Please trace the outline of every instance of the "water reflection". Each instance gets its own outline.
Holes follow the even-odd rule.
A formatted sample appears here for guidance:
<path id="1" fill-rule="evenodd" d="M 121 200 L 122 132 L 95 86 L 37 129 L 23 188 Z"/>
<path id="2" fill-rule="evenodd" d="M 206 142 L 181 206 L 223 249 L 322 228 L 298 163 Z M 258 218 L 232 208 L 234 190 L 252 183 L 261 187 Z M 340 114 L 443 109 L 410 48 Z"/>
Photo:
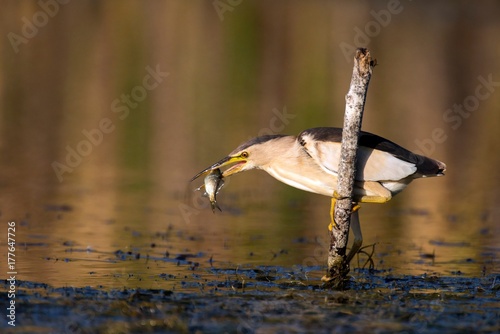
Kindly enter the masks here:
<path id="1" fill-rule="evenodd" d="M 162 201 L 143 200 L 153 198 L 154 190 L 114 188 L 104 185 L 87 188 L 82 196 L 91 199 L 87 202 L 69 197 L 60 202 L 65 206 L 52 206 L 53 200 L 47 198 L 40 210 L 30 214 L 18 223 L 18 269 L 22 280 L 42 281 L 57 286 L 100 286 L 108 288 L 132 287 L 182 289 L 196 276 L 215 280 L 211 268 L 227 269 L 272 267 L 305 273 L 311 284 L 316 284 L 323 274 L 327 247 L 328 199 L 314 195 L 306 195 L 283 186 L 272 192 L 254 190 L 248 194 L 244 193 L 243 185 L 234 180 L 220 197 L 223 213 L 213 215 L 206 198 L 188 216 L 180 212 L 186 202 L 164 193 Z M 376 243 L 374 257 L 375 268 L 395 274 L 419 275 L 428 274 L 481 276 L 483 272 L 498 272 L 498 246 L 494 226 L 484 221 L 482 226 L 459 224 L 440 212 L 432 212 L 422 208 L 397 209 L 365 205 L 361 214 L 365 245 Z M 434 226 L 451 226 L 455 226 L 442 236 Z M 252 183 L 260 183 L 264 173 L 256 173 L 250 177 Z M 103 199 L 116 198 L 110 205 Z M 367 258 L 361 257 L 359 263 L 363 263 Z"/>
<path id="2" fill-rule="evenodd" d="M 145 286 L 175 284 L 212 266 L 303 266 L 318 278 L 325 260 L 329 199 L 284 186 L 264 173 L 254 172 L 235 177 L 219 196 L 223 213 L 212 214 L 205 200 L 184 198 L 187 180 L 202 168 L 219 159 L 248 138 L 267 130 L 293 134 L 310 127 L 341 124 L 351 65 L 346 61 L 339 44 L 353 41 L 356 26 L 362 28 L 371 20 L 370 9 L 382 10 L 386 3 L 377 2 L 376 6 L 314 2 L 244 2 L 222 21 L 209 3 L 180 1 L 112 4 L 108 2 L 77 1 L 63 6 L 36 35 L 14 52 L 9 44 L 2 46 L 0 78 L 1 218 L 18 222 L 19 278 L 61 285 Z M 480 275 L 483 271 L 498 272 L 500 193 L 498 172 L 500 141 L 496 134 L 499 117 L 500 96 L 496 84 L 500 78 L 496 45 L 499 5 L 495 2 L 479 5 L 444 3 L 434 5 L 410 3 L 368 45 L 379 61 L 370 88 L 363 128 L 446 162 L 449 170 L 445 178 L 417 181 L 385 206 L 364 205 L 361 215 L 365 244 L 376 243 L 376 268 L 406 274 L 425 273 Z M 21 33 L 23 16 L 30 18 L 40 9 L 35 1 L 6 3 L 0 33 Z M 481 78 L 492 78 L 491 94 L 461 119 L 459 128 L 444 117 L 455 104 L 466 104 L 475 93 Z M 194 254 L 199 267 L 172 260 L 180 254 Z M 121 260 L 115 252 L 131 252 L 132 256 Z M 154 82 L 152 72 L 167 73 Z M 166 274 L 176 277 L 170 281 L 159 276 Z M 277 112 L 288 115 L 279 122 Z"/>

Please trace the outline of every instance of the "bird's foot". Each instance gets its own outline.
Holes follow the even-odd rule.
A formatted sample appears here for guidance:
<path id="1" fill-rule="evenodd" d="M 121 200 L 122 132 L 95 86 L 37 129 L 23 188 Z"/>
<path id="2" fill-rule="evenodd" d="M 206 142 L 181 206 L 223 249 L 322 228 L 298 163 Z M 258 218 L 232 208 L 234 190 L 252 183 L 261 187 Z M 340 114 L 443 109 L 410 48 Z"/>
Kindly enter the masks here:
<path id="1" fill-rule="evenodd" d="M 334 218 L 335 206 L 336 200 L 339 199 L 338 194 L 335 190 L 334 194 L 334 198 L 333 196 L 331 201 L 330 218 L 330 223 L 327 230 L 332 231 L 333 227 L 337 227 L 337 225 Z M 355 202 L 354 201 L 352 209 L 352 213 L 356 212 L 357 211 L 361 208 L 361 205 L 359 203 Z"/>
<path id="2" fill-rule="evenodd" d="M 328 226 L 328 230 L 331 232 L 333 229 L 333 228 L 337 226 L 334 220 L 332 218 L 332 220 Z"/>
<path id="3" fill-rule="evenodd" d="M 357 211 L 361 208 L 361 205 L 359 203 L 355 202 L 354 204 L 353 202 L 352 213 L 353 213 Z"/>
<path id="4" fill-rule="evenodd" d="M 336 199 L 337 192 L 335 190 L 334 194 L 334 198 L 333 196 L 331 201 L 330 218 L 330 223 L 328 227 L 328 230 L 331 232 L 335 226 L 336 228 L 337 226 L 337 225 L 334 219 L 334 215 Z"/>

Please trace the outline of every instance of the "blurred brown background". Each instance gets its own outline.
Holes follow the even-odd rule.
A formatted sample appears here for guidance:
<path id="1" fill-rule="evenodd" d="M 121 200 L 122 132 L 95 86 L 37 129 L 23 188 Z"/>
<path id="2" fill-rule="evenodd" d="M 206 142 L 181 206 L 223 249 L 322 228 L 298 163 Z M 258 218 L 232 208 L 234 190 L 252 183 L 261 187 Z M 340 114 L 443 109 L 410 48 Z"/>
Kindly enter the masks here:
<path id="1" fill-rule="evenodd" d="M 426 238 L 446 239 L 452 229 L 460 241 L 490 225 L 490 237 L 498 240 L 500 140 L 498 134 L 500 123 L 500 2 L 484 1 L 479 4 L 467 1 L 193 1 L 27 1 L 1 0 L 0 43 L 0 209 L 4 220 L 26 221 L 25 233 L 49 225 L 48 233 L 59 233 L 85 246 L 98 235 L 108 237 L 99 242 L 100 246 L 119 243 L 122 225 L 142 226 L 153 231 L 172 223 L 200 233 L 247 233 L 245 229 L 267 220 L 268 237 L 294 229 L 294 235 L 324 233 L 330 200 L 284 186 L 261 172 L 236 177 L 219 197 L 225 213 L 215 217 L 206 206 L 183 202 L 188 179 L 197 172 L 225 155 L 243 141 L 266 131 L 294 134 L 313 126 L 342 126 L 344 102 L 352 70 L 352 50 L 359 46 L 368 47 L 378 61 L 368 94 L 363 129 L 384 136 L 406 147 L 448 163 L 447 177 L 416 182 L 386 206 L 365 206 L 364 213 L 371 220 L 366 238 L 390 239 L 391 232 L 400 236 L 424 234 Z M 50 212 L 53 205 L 69 205 L 71 219 L 57 221 Z M 416 219 L 398 212 L 423 212 L 426 226 Z M 257 214 L 266 210 L 277 212 L 277 219 Z M 197 247 L 218 247 L 206 240 Z"/>

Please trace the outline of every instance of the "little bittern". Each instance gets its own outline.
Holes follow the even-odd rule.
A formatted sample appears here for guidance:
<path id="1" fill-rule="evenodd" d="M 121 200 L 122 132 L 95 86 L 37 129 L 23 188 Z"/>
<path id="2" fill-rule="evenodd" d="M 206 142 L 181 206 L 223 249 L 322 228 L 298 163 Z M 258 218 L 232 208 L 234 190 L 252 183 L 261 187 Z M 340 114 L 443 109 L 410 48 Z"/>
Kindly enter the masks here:
<path id="1" fill-rule="evenodd" d="M 237 173 L 253 169 L 262 169 L 281 182 L 302 190 L 332 197 L 331 222 L 334 226 L 333 212 L 337 182 L 337 173 L 340 157 L 342 128 L 320 127 L 305 130 L 296 137 L 287 135 L 268 135 L 254 138 L 242 144 L 221 160 L 194 176 L 192 180 L 215 169 L 234 164 L 222 173 L 222 177 L 228 177 Z M 443 175 L 447 165 L 439 161 L 413 153 L 398 145 L 379 136 L 366 132 L 360 132 L 357 155 L 355 180 L 352 199 L 356 203 L 384 203 L 403 190 L 412 181 L 418 178 Z M 362 238 L 356 211 L 353 218 L 354 245 L 348 256 L 349 261 L 361 246 Z"/>

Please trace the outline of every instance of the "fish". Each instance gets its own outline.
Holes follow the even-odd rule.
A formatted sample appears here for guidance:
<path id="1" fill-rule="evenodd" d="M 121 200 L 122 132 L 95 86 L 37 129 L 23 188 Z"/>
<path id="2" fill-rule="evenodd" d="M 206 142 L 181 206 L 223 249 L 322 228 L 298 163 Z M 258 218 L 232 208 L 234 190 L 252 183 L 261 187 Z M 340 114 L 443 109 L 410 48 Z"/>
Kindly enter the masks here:
<path id="1" fill-rule="evenodd" d="M 211 205 L 212 210 L 215 214 L 215 208 L 219 209 L 219 211 L 222 211 L 218 205 L 216 201 L 216 196 L 219 191 L 223 187 L 224 183 L 223 177 L 220 169 L 214 169 L 205 177 L 204 181 L 205 193 L 208 197 Z M 202 187 L 198 188 L 199 189 Z"/>

